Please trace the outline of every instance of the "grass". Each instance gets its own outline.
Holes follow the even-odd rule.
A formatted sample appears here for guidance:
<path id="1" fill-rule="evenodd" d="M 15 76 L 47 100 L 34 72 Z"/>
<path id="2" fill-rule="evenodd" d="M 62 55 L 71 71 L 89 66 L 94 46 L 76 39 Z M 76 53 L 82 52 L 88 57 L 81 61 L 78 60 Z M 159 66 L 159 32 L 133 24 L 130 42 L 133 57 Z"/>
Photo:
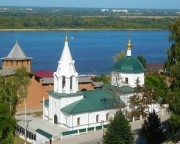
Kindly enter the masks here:
<path id="1" fill-rule="evenodd" d="M 24 144 L 25 142 L 26 141 L 20 138 L 20 137 L 16 135 L 14 138 L 14 144 Z M 27 144 L 31 144 L 29 143 L 27 142 Z"/>
<path id="2" fill-rule="evenodd" d="M 41 111 L 37 112 L 29 113 L 26 113 L 26 115 L 34 115 L 38 117 L 41 117 L 43 114 L 43 112 Z M 23 113 L 19 114 L 18 115 L 18 116 L 23 115 L 25 114 Z"/>

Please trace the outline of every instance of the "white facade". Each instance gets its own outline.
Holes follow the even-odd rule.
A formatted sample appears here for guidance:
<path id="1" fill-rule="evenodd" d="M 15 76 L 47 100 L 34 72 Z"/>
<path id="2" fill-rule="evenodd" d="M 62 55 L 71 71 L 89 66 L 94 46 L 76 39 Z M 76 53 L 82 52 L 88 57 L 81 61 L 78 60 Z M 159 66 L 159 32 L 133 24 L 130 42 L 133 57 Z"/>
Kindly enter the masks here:
<path id="1" fill-rule="evenodd" d="M 83 99 L 85 97 L 81 94 L 77 94 L 78 88 L 78 74 L 75 69 L 74 62 L 75 62 L 72 58 L 68 45 L 68 41 L 67 36 L 65 40 L 65 45 L 59 62 L 58 63 L 57 71 L 55 72 L 54 73 L 54 90 L 53 92 L 49 92 L 49 98 L 48 105 L 45 105 L 45 101 L 43 101 L 43 116 L 44 120 L 47 120 L 58 125 L 59 126 L 67 128 L 70 130 L 72 130 L 91 127 L 103 125 L 108 124 L 109 121 L 108 121 L 110 117 L 114 117 L 116 110 L 112 109 L 96 111 L 87 112 L 75 114 L 71 114 L 63 112 L 61 109 L 75 102 Z"/>
<path id="2" fill-rule="evenodd" d="M 74 65 L 75 61 L 72 58 L 69 48 L 68 44 L 68 40 L 66 36 L 65 43 L 65 45 L 59 62 L 58 63 L 58 67 L 56 72 L 54 72 L 54 91 L 60 93 L 76 93 L 78 90 L 78 73 L 77 73 Z"/>
<path id="3" fill-rule="evenodd" d="M 125 85 L 128 86 L 132 87 L 136 87 L 137 85 L 137 81 L 139 81 L 139 85 L 143 86 L 144 84 L 144 73 L 134 73 L 136 74 L 130 73 L 124 73 L 112 71 L 111 76 L 112 74 L 111 80 L 111 84 L 115 86 L 121 87 Z"/>

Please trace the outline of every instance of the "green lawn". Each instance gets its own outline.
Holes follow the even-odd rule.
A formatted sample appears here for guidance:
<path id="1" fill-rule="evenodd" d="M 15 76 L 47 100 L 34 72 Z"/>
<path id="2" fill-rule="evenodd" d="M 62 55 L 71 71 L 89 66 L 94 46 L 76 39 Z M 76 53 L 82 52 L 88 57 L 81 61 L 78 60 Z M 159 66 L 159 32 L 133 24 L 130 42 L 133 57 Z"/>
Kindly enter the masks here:
<path id="1" fill-rule="evenodd" d="M 24 144 L 25 142 L 25 141 L 16 135 L 14 138 L 14 144 Z M 29 143 L 27 142 L 27 144 L 31 144 Z"/>

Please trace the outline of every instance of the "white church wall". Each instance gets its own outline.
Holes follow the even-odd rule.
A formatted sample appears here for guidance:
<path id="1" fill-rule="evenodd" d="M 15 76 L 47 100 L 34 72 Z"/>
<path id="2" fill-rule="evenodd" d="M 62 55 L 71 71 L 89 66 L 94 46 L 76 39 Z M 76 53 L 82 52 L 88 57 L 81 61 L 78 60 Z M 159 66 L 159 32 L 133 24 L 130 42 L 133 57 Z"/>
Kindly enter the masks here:
<path id="1" fill-rule="evenodd" d="M 60 109 L 66 106 L 79 100 L 83 99 L 83 95 L 79 95 L 81 96 L 75 96 L 69 97 L 69 96 L 61 98 L 60 107 Z M 74 93 L 74 95 L 75 95 L 75 94 Z"/>
<path id="2" fill-rule="evenodd" d="M 84 113 L 72 115 L 69 115 L 65 113 L 62 113 L 64 119 L 66 118 L 67 122 L 66 120 L 66 124 L 64 120 L 64 126 L 65 126 L 71 130 L 73 130 L 85 128 L 98 126 L 105 125 L 109 123 L 109 118 L 114 117 L 114 113 L 115 114 L 117 110 L 115 109 L 113 109 L 111 110 L 96 111 L 94 112 Z M 108 115 L 108 119 L 106 119 L 107 113 Z M 97 117 L 98 115 L 98 119 Z"/>
<path id="3" fill-rule="evenodd" d="M 51 96 L 49 96 L 49 118 L 51 119 L 48 119 L 52 122 L 54 122 L 54 115 L 57 115 L 58 122 L 59 124 L 63 124 L 63 117 L 61 116 L 62 114 L 60 111 L 60 109 L 72 103 L 81 99 L 83 99 L 83 95 L 79 96 L 69 97 L 69 96 L 62 98 L 58 98 Z"/>
<path id="4" fill-rule="evenodd" d="M 120 86 L 128 85 L 126 86 L 136 87 L 136 82 L 138 78 L 140 83 L 140 85 L 144 85 L 144 73 L 132 74 L 124 73 L 114 72 L 114 71 L 110 74 L 112 75 L 111 80 L 111 84 L 117 86 L 122 87 Z M 124 79 L 128 78 L 128 83 L 126 83 L 126 80 Z"/>

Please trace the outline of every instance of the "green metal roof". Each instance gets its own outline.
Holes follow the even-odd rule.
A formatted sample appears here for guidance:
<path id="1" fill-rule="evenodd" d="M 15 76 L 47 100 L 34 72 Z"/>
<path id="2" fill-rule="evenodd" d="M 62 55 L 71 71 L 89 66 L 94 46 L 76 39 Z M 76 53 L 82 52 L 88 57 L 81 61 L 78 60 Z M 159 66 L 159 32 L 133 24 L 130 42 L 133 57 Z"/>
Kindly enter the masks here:
<path id="1" fill-rule="evenodd" d="M 119 104 L 124 106 L 124 103 L 115 96 L 111 91 L 105 90 L 94 90 L 90 91 L 84 91 L 84 98 L 81 100 L 75 102 L 61 109 L 63 111 L 69 114 L 73 114 L 87 112 L 96 111 L 106 109 L 111 109 L 119 105 Z"/>
<path id="2" fill-rule="evenodd" d="M 72 93 L 68 94 L 64 93 L 59 93 L 55 92 L 52 90 L 47 92 L 52 96 L 58 97 L 62 98 L 63 97 L 71 97 L 76 96 L 74 97 L 79 96 L 84 94 L 81 92 Z"/>
<path id="3" fill-rule="evenodd" d="M 134 93 L 135 91 L 135 89 L 129 86 L 121 86 L 123 87 L 114 86 L 110 84 L 105 84 L 103 85 L 105 89 L 109 89 L 113 91 L 116 91 L 120 93 Z"/>
<path id="4" fill-rule="evenodd" d="M 125 73 L 141 73 L 146 71 L 142 64 L 141 63 L 137 58 L 134 58 L 130 56 L 127 56 L 121 59 L 116 63 L 112 69 L 112 71 L 120 72 Z"/>
<path id="5" fill-rule="evenodd" d="M 36 132 L 50 139 L 52 138 L 52 135 L 46 132 L 41 129 L 37 129 Z"/>

